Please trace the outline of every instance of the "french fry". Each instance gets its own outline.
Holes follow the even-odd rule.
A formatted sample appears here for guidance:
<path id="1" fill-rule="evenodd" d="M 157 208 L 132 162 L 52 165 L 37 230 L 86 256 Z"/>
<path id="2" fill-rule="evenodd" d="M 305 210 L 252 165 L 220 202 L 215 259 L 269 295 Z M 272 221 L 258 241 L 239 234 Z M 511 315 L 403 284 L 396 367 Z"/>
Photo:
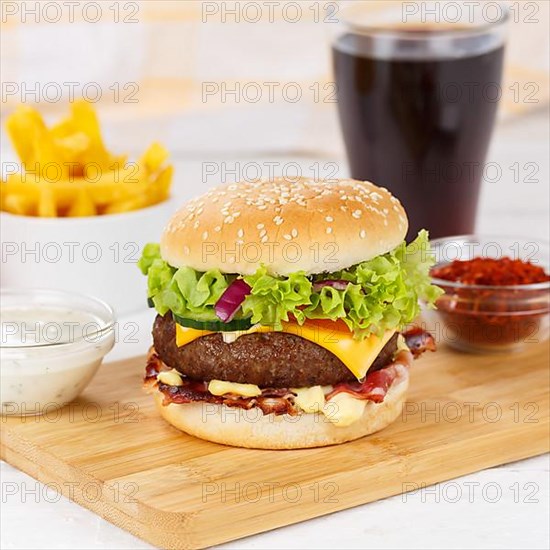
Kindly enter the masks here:
<path id="1" fill-rule="evenodd" d="M 37 214 L 41 217 L 57 217 L 57 209 L 56 205 L 55 196 L 52 188 L 47 185 L 42 186 L 38 203 Z"/>
<path id="2" fill-rule="evenodd" d="M 7 180 L 2 182 L 2 196 L 19 195 L 28 196 L 36 201 L 38 199 L 40 192 L 39 184 L 33 181 L 27 181 L 27 176 L 23 174 L 19 173 L 10 175 Z"/>
<path id="3" fill-rule="evenodd" d="M 148 179 L 139 175 L 140 171 L 145 177 L 144 171 L 138 165 L 137 169 L 131 168 L 124 168 L 120 171 L 108 173 L 102 176 L 97 182 L 89 184 L 88 191 L 93 200 L 99 205 L 106 205 L 109 203 L 127 199 L 129 197 L 143 193 L 147 190 L 148 184 Z"/>
<path id="4" fill-rule="evenodd" d="M 35 161 L 34 149 L 35 141 L 34 136 L 38 130 L 46 130 L 45 124 L 39 113 L 35 110 L 27 106 L 20 106 L 6 119 L 6 129 L 14 148 L 22 163 L 29 166 L 34 165 Z"/>
<path id="5" fill-rule="evenodd" d="M 80 189 L 77 196 L 75 200 L 72 204 L 67 212 L 67 216 L 72 217 L 92 216 L 97 214 L 97 209 L 94 203 L 89 196 L 85 189 Z"/>
<path id="6" fill-rule="evenodd" d="M 97 163 L 103 169 L 107 170 L 113 163 L 117 161 L 117 157 L 111 155 L 107 150 L 104 145 L 101 135 L 99 122 L 96 114 L 90 103 L 83 101 L 77 101 L 72 104 L 71 114 L 74 120 L 75 127 L 87 135 L 90 141 L 89 146 L 83 153 L 81 159 L 83 164 L 92 163 Z"/>
<path id="7" fill-rule="evenodd" d="M 153 142 L 145 152 L 140 159 L 139 163 L 145 166 L 146 169 L 151 173 L 157 171 L 160 166 L 166 161 L 169 155 L 168 151 L 160 144 L 157 142 Z"/>
<path id="8" fill-rule="evenodd" d="M 36 203 L 30 196 L 10 194 L 2 198 L 2 210 L 15 214 L 24 216 L 33 215 Z"/>
<path id="9" fill-rule="evenodd" d="M 168 198 L 173 172 L 173 166 L 170 165 L 163 169 L 158 175 L 155 180 L 151 183 L 147 192 L 148 204 L 151 205 L 164 201 Z"/>
<path id="10" fill-rule="evenodd" d="M 38 171 L 40 177 L 50 181 L 53 179 L 68 175 L 68 167 L 62 163 L 61 159 L 53 140 L 50 135 L 46 127 L 36 127 L 32 139 L 33 140 L 34 158 L 35 165 L 31 168 L 31 166 L 25 167 L 29 170 L 33 170 Z"/>
<path id="11" fill-rule="evenodd" d="M 69 116 L 48 129 L 38 111 L 26 106 L 19 107 L 7 118 L 6 129 L 15 149 L 23 164 L 23 172 L 11 175 L 0 185 L 0 209 L 16 214 L 51 217 L 56 216 L 88 216 L 130 211 L 163 201 L 168 197 L 173 174 L 173 167 L 166 164 L 168 152 L 162 145 L 156 142 L 150 145 L 137 162 L 128 163 L 126 155 L 116 155 L 108 151 L 102 139 L 98 118 L 91 104 L 84 101 L 78 101 L 72 104 Z"/>
<path id="12" fill-rule="evenodd" d="M 58 151 L 63 158 L 72 161 L 77 158 L 81 157 L 90 146 L 90 138 L 84 132 L 78 131 L 68 136 L 56 138 L 54 138 L 54 143 Z"/>

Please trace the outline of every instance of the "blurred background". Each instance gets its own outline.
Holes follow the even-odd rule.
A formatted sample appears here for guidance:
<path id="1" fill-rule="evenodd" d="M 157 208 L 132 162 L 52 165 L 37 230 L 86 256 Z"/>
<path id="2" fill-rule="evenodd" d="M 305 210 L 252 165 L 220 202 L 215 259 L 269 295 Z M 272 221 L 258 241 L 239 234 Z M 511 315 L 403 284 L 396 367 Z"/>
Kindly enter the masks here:
<path id="1" fill-rule="evenodd" d="M 17 104 L 39 102 L 41 111 L 54 118 L 66 110 L 66 104 L 74 97 L 83 96 L 97 105 L 110 147 L 119 146 L 137 155 L 150 138 L 160 138 L 173 154 L 203 159 L 206 154 L 298 154 L 341 158 L 343 151 L 335 106 L 336 101 L 330 58 L 330 39 L 342 11 L 350 2 L 305 1 L 295 2 L 225 2 L 182 0 L 112 1 L 98 2 L 71 2 L 71 8 L 52 2 L 3 1 L 1 44 L 2 85 L 2 117 Z M 504 122 L 546 107 L 549 97 L 549 2 L 510 2 L 512 22 L 507 52 L 500 117 Z M 388 2 L 370 1 L 369 8 L 373 13 L 386 7 Z M 425 2 L 403 2 L 419 10 Z"/>

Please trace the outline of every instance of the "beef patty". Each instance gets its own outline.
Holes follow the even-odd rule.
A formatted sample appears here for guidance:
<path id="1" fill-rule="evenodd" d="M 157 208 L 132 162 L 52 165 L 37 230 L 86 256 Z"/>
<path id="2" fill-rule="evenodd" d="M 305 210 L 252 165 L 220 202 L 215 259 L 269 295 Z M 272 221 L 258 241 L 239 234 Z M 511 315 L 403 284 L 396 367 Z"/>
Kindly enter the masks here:
<path id="1" fill-rule="evenodd" d="M 255 384 L 261 387 L 305 387 L 317 385 L 334 385 L 340 382 L 353 381 L 355 377 L 342 361 L 329 351 L 315 343 L 293 334 L 276 332 L 245 334 L 232 343 L 224 343 L 221 333 L 208 334 L 180 347 L 176 345 L 175 323 L 169 312 L 164 317 L 157 315 L 153 329 L 153 337 L 155 350 L 164 363 L 192 379 L 209 381 L 213 379 L 241 383 Z M 390 363 L 397 346 L 397 333 L 388 342 L 369 370 L 377 370 Z"/>

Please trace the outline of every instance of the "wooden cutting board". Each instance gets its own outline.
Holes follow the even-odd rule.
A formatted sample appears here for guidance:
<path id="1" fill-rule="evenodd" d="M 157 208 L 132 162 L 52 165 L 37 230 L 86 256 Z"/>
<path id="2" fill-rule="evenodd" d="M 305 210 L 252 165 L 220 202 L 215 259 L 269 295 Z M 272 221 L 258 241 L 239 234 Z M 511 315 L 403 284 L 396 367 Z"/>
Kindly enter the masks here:
<path id="1" fill-rule="evenodd" d="M 459 354 L 443 347 L 435 354 L 427 354 L 413 366 L 409 400 L 400 419 L 383 431 L 360 440 L 335 447 L 293 451 L 261 451 L 227 447 L 185 436 L 157 417 L 151 398 L 140 390 L 144 361 L 143 357 L 105 365 L 78 401 L 45 418 L 1 419 L 1 454 L 5 460 L 54 488 L 113 523 L 158 546 L 166 548 L 195 548 L 213 545 L 340 510 L 500 464 L 544 453 L 549 450 L 549 345 L 533 344 L 524 353 L 480 356 Z"/>

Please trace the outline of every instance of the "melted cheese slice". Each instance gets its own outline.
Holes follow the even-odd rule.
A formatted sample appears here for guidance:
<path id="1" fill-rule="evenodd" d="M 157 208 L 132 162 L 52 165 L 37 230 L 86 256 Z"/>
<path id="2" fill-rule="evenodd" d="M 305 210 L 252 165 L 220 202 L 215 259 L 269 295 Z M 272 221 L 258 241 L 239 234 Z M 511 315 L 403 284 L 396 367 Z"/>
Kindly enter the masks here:
<path id="1" fill-rule="evenodd" d="M 312 386 L 314 387 L 296 388 L 292 388 L 291 391 L 296 394 L 295 400 L 295 404 L 306 413 L 311 413 L 322 412 L 325 405 L 325 394 L 322 386 Z"/>
<path id="2" fill-rule="evenodd" d="M 362 416 L 367 405 L 367 401 L 358 399 L 346 393 L 338 393 L 325 403 L 322 411 L 328 421 L 339 427 L 346 427 L 359 420 Z"/>
<path id="3" fill-rule="evenodd" d="M 209 382 L 208 391 L 214 395 L 219 396 L 227 394 L 233 394 L 248 398 L 249 397 L 255 397 L 261 395 L 262 391 L 257 385 L 235 383 L 217 380 L 213 380 Z"/>
<path id="4" fill-rule="evenodd" d="M 294 323 L 283 323 L 283 332 L 291 333 L 313 342 L 331 352 L 342 361 L 358 380 L 362 379 L 382 349 L 396 331 L 394 330 L 386 331 L 382 337 L 372 335 L 362 340 L 354 340 L 351 333 L 334 330 L 312 323 L 301 326 Z M 184 327 L 176 323 L 176 344 L 180 347 L 212 332 Z M 267 326 L 255 325 L 247 330 L 238 332 L 237 337 L 246 334 L 274 332 L 273 328 Z"/>
<path id="5" fill-rule="evenodd" d="M 160 372 L 157 376 L 157 380 L 162 383 L 173 386 L 177 386 L 182 384 L 183 382 L 182 378 L 178 371 L 174 369 L 169 370 L 171 371 L 166 371 Z"/>

